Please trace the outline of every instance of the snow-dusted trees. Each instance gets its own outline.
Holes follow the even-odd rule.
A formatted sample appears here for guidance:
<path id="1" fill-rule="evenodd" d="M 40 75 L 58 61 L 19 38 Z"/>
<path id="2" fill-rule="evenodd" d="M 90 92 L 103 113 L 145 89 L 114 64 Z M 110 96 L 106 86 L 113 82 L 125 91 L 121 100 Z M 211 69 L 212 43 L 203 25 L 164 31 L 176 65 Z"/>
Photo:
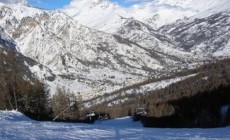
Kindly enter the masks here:
<path id="1" fill-rule="evenodd" d="M 5 104 L 5 108 L 10 109 L 14 109 L 18 110 L 18 98 L 22 95 L 19 95 L 18 91 L 20 87 L 21 81 L 23 81 L 23 75 L 21 71 L 19 71 L 23 69 L 19 67 L 24 67 L 19 63 L 18 62 L 18 58 L 19 60 L 18 54 L 17 54 L 15 49 L 5 47 L 5 49 L 1 48 L 0 53 L 0 82 L 2 91 L 1 94 L 1 95 L 5 101 L 6 99 L 7 101 Z"/>
<path id="2" fill-rule="evenodd" d="M 1 91 L 0 96 L 2 97 L 1 100 L 2 104 L 4 104 L 4 107 L 2 108 L 11 109 L 17 109 L 17 101 L 13 99 L 16 99 L 16 95 L 14 94 L 13 94 L 11 86 L 12 86 L 14 82 L 11 82 L 12 78 L 12 75 L 15 75 L 11 73 L 12 71 L 12 65 L 7 61 L 11 62 L 10 60 L 14 58 L 9 58 L 9 56 L 1 47 L 0 50 L 0 85 Z"/>
<path id="3" fill-rule="evenodd" d="M 0 50 L 0 109 L 4 109 L 7 108 L 7 99 L 10 99 L 8 98 L 7 97 L 7 93 L 6 93 L 7 91 L 5 83 L 5 79 L 6 81 L 4 74 L 4 58 L 2 50 Z"/>
<path id="4" fill-rule="evenodd" d="M 7 76 L 8 83 L 11 88 L 11 93 L 13 97 L 14 109 L 18 110 L 18 103 L 17 96 L 18 96 L 16 92 L 17 80 L 23 77 L 22 76 L 19 71 L 18 67 L 16 59 L 17 59 L 16 57 L 17 53 L 16 55 L 16 50 L 11 49 L 13 50 L 8 51 L 6 59 L 8 66 L 7 70 L 9 73 Z"/>

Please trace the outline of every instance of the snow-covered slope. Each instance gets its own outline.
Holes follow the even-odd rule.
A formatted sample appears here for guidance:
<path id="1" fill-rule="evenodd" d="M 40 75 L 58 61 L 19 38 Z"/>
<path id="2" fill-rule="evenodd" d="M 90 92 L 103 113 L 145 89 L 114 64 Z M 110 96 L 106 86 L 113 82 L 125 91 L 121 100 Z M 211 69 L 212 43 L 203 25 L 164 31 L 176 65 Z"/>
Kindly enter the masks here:
<path id="1" fill-rule="evenodd" d="M 16 47 L 14 40 L 9 36 L 8 36 L 2 28 L 0 28 L 0 52 L 2 64 L 1 70 L 3 71 L 7 71 L 9 72 L 8 68 L 12 69 L 16 68 L 19 75 L 20 76 L 24 78 L 22 79 L 29 81 L 29 82 L 33 81 L 34 78 L 36 78 L 34 74 L 39 73 L 43 73 L 41 72 L 45 71 L 45 74 L 41 76 L 44 80 L 51 81 L 55 79 L 55 75 L 53 74 L 51 70 L 44 66 L 40 64 L 34 60 L 25 56 L 16 50 L 17 45 Z M 35 71 L 31 71 L 31 69 L 36 68 L 34 67 L 39 68 Z"/>
<path id="2" fill-rule="evenodd" d="M 118 105 L 124 103 L 124 102 L 129 100 L 128 96 L 129 97 L 135 97 L 138 95 L 142 94 L 146 94 L 152 91 L 153 91 L 166 88 L 167 87 L 174 83 L 176 83 L 185 79 L 195 76 L 197 74 L 193 74 L 185 76 L 164 79 L 157 81 L 148 82 L 144 84 L 143 82 L 138 84 L 137 82 L 136 85 L 132 85 L 125 87 L 122 88 L 124 89 L 119 89 L 116 91 L 111 92 L 113 93 L 108 93 L 103 96 L 99 96 L 93 99 L 85 101 L 84 104 L 86 107 L 90 107 L 95 105 L 103 103 L 104 105 L 111 106 Z"/>
<path id="3" fill-rule="evenodd" d="M 184 20 L 177 23 L 161 27 L 158 31 L 166 34 L 172 38 L 177 46 L 189 52 L 191 52 L 196 56 L 204 57 L 209 58 L 213 57 L 218 58 L 225 57 L 229 57 L 230 53 L 230 45 L 229 47 L 230 41 L 230 11 L 226 11 L 215 14 L 214 14 L 208 17 L 199 19 L 198 18 L 194 20 L 192 19 Z"/>
<path id="4" fill-rule="evenodd" d="M 120 26 L 124 21 L 125 20 L 121 17 L 126 17 L 127 13 L 123 8 L 107 0 L 75 0 L 71 1 L 70 5 L 65 7 L 62 11 L 63 11 L 73 18 L 78 21 L 82 24 L 92 28 L 107 32 L 115 32 L 117 28 L 121 27 Z"/>
<path id="5" fill-rule="evenodd" d="M 159 57 L 163 57 L 160 59 L 161 65 L 164 64 L 170 64 L 170 66 L 175 66 L 186 67 L 181 65 L 185 64 L 189 64 L 184 62 L 189 61 L 191 61 L 196 59 L 196 57 L 191 57 L 191 53 L 183 51 L 181 51 L 181 49 L 175 45 L 174 40 L 169 36 L 165 35 L 164 31 L 162 33 L 155 30 L 150 26 L 146 24 L 136 20 L 130 19 L 125 22 L 121 28 L 120 27 L 116 33 L 116 34 L 122 37 L 130 40 L 137 43 L 137 44 L 141 46 L 146 50 L 147 50 L 149 54 L 155 58 Z"/>
<path id="6" fill-rule="evenodd" d="M 0 38 L 1 48 L 8 46 L 10 48 L 15 49 L 16 46 L 14 41 L 11 37 L 7 35 L 3 28 L 2 29 L 0 25 Z"/>
<path id="7" fill-rule="evenodd" d="M 184 139 L 205 139 L 209 140 L 216 139 L 224 140 L 229 138 L 230 134 L 230 127 L 209 129 L 172 129 L 148 128 L 143 128 L 140 122 L 133 122 L 131 117 L 127 117 L 105 121 L 99 123 L 93 124 L 64 123 L 44 122 L 39 122 L 33 121 L 29 119 L 20 113 L 15 111 L 0 111 L 0 139 L 4 140 L 19 139 L 42 139 L 51 140 L 55 139 L 66 140 L 83 140 L 93 140 L 109 139 L 113 140 L 120 139 L 153 139 L 162 140 L 169 139 L 167 140 Z"/>
<path id="8" fill-rule="evenodd" d="M 8 121 L 16 122 L 25 121 L 32 121 L 32 120 L 25 116 L 20 112 L 16 111 L 12 110 L 14 111 L 0 111 L 0 120 L 1 122 Z"/>
<path id="9" fill-rule="evenodd" d="M 226 9 L 229 5 L 227 4 L 229 4 L 228 0 L 211 0 L 207 1 L 205 0 L 156 0 L 156 3 L 159 4 L 165 4 L 173 6 L 178 6 L 182 7 L 186 9 L 191 9 L 199 11 L 202 11 L 211 10 L 215 8 L 219 8 L 219 10 L 226 10 Z"/>

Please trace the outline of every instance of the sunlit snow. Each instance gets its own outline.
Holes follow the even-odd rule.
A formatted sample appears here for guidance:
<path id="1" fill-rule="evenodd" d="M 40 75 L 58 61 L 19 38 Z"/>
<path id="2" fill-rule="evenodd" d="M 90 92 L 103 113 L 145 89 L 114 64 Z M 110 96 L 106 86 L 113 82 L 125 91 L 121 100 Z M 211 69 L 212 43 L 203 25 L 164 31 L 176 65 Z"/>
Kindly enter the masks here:
<path id="1" fill-rule="evenodd" d="M 127 139 L 138 140 L 142 139 L 167 140 L 183 139 L 199 140 L 216 140 L 214 139 L 223 140 L 227 140 L 230 136 L 230 127 L 219 128 L 207 129 L 200 129 L 196 128 L 192 129 L 176 129 L 164 128 L 166 129 L 158 128 L 145 128 L 138 122 L 132 122 L 132 119 L 129 117 L 99 122 L 97 122 L 94 124 L 65 123 L 47 122 L 39 122 L 31 120 L 23 115 L 19 112 L 13 111 L 0 111 L 0 140 L 17 139 L 34 139 L 32 140 L 40 139 L 44 139 L 48 140 L 55 139 L 82 139 L 108 139 L 112 140 L 121 139 Z"/>
<path id="2" fill-rule="evenodd" d="M 126 117 L 118 119 L 114 119 L 106 121 L 98 122 L 94 124 L 65 123 L 45 122 L 39 122 L 31 120 L 20 113 L 15 111 L 0 111 L 0 140 L 13 140 L 11 139 L 25 140 L 31 139 L 32 140 L 49 140 L 53 139 L 64 140 L 77 140 L 75 139 L 83 140 L 81 139 L 88 140 L 106 139 L 113 140 L 126 139 L 139 140 L 143 139 L 160 140 L 189 140 L 187 139 L 196 140 L 216 140 L 214 139 L 223 140 L 227 140 L 230 136 L 230 127 L 209 129 L 171 129 L 167 128 L 163 129 L 157 128 L 145 128 L 138 122 L 132 122 L 132 119 L 130 117 Z"/>

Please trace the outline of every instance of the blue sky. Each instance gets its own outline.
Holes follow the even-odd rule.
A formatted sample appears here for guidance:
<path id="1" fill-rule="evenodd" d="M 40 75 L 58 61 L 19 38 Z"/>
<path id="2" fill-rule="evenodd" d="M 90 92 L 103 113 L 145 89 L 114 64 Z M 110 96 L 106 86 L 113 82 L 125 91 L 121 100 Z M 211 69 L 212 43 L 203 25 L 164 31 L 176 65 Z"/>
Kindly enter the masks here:
<path id="1" fill-rule="evenodd" d="M 136 2 L 139 0 L 135 0 L 128 2 L 125 0 L 109 0 L 116 3 L 117 3 L 122 6 L 127 7 L 131 6 L 131 5 L 139 3 L 140 2 Z M 140 0 L 140 1 L 141 1 L 142 0 Z"/>
<path id="2" fill-rule="evenodd" d="M 62 8 L 64 6 L 69 4 L 71 0 L 27 0 L 29 4 L 33 5 L 32 6 L 41 8 L 46 9 L 55 9 Z"/>
<path id="3" fill-rule="evenodd" d="M 69 4 L 71 0 L 27 0 L 32 6 L 46 9 L 55 9 L 62 8 L 64 6 Z M 137 1 L 139 0 L 110 0 L 112 1 L 119 4 L 120 5 L 126 7 L 130 6 L 134 4 L 135 4 L 139 3 Z M 145 0 L 141 0 L 139 1 L 143 1 Z M 126 2 L 129 1 L 131 2 Z"/>

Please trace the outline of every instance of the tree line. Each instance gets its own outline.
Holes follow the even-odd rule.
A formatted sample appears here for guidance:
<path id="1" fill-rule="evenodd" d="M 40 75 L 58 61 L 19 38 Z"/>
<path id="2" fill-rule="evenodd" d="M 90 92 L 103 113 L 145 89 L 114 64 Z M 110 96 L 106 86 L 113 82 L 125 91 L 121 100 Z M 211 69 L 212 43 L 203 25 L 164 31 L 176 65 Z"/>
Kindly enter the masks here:
<path id="1" fill-rule="evenodd" d="M 31 74 L 28 68 L 25 64 L 26 61 L 24 57 L 20 54 L 13 48 L 7 47 L 6 44 L 1 44 L 0 49 L 0 110 L 17 110 L 34 119 L 39 120 L 52 120 L 65 109 L 68 108 L 65 112 L 58 117 L 57 120 L 78 120 L 80 115 L 79 112 L 79 108 L 77 95 L 73 93 L 70 93 L 62 89 L 57 89 L 57 93 L 52 97 L 50 96 L 49 91 L 45 84 L 40 81 Z"/>

